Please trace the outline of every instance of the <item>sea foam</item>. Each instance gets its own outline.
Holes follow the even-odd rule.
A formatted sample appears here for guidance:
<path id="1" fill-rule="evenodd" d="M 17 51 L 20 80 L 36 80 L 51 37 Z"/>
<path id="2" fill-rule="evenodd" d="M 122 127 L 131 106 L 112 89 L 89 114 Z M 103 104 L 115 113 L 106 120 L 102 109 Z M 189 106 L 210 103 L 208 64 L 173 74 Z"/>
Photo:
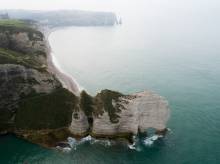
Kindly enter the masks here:
<path id="1" fill-rule="evenodd" d="M 146 137 L 143 141 L 144 145 L 147 146 L 152 146 L 156 140 L 159 140 L 157 139 L 164 137 L 161 135 L 154 135 L 150 137 Z"/>

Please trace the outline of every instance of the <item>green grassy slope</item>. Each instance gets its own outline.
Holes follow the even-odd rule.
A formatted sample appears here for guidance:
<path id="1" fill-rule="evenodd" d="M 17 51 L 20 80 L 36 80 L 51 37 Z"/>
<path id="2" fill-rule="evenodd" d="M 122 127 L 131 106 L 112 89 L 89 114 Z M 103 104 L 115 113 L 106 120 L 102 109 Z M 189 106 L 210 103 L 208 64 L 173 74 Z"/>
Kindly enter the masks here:
<path id="1" fill-rule="evenodd" d="M 46 69 L 45 65 L 42 64 L 30 55 L 29 54 L 25 54 L 14 51 L 7 49 L 0 48 L 0 64 L 17 64 L 22 65 L 28 68 L 31 68 L 36 69 L 40 71 L 42 71 L 46 70 Z"/>
<path id="2" fill-rule="evenodd" d="M 38 94 L 35 96 L 22 100 L 19 104 L 19 108 L 18 108 L 15 120 L 15 124 L 16 128 L 21 129 L 53 129 L 67 126 L 71 123 L 72 117 L 72 113 L 78 101 L 77 97 L 67 90 L 63 88 L 60 88 L 49 94 Z"/>

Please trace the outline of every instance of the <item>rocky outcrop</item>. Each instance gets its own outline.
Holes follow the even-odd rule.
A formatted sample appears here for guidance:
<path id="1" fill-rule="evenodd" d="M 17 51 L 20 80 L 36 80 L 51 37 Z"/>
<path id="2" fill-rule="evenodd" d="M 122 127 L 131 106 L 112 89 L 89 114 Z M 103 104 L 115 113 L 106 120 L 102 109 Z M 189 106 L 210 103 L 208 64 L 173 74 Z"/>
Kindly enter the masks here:
<path id="1" fill-rule="evenodd" d="M 93 98 L 93 102 L 90 104 L 93 106 L 92 117 L 92 122 L 88 128 L 88 118 L 92 116 L 86 116 L 86 109 L 82 109 L 78 108 L 73 114 L 72 123 L 70 127 L 73 134 L 80 135 L 84 136 L 86 132 L 91 135 L 95 137 L 107 137 L 111 138 L 120 137 L 130 137 L 133 135 L 137 135 L 139 131 L 142 133 L 146 132 L 149 128 L 153 128 L 157 131 L 162 131 L 166 129 L 166 124 L 168 120 L 169 116 L 169 112 L 168 103 L 164 98 L 152 92 L 146 91 L 135 94 L 129 95 L 122 95 L 121 93 L 115 92 L 109 90 L 105 90 L 101 92 L 101 96 L 105 97 L 106 95 L 109 96 L 109 99 L 100 99 L 100 94 Z M 117 94 L 117 98 L 114 97 L 115 94 Z M 108 106 L 103 104 L 112 104 Z M 115 113 L 108 113 L 113 111 Z M 114 110 L 110 109 L 113 107 Z M 110 118 L 113 117 L 114 119 Z"/>
<path id="2" fill-rule="evenodd" d="M 37 69 L 25 68 L 25 67 L 21 65 L 9 64 L 4 64 L 0 65 L 0 96 L 0 108 L 6 108 L 11 109 L 11 106 L 16 102 L 22 98 L 27 96 L 28 95 L 36 93 L 49 93 L 51 92 L 55 89 L 61 87 L 61 83 L 58 81 L 56 79 L 53 75 L 47 72 L 42 72 L 35 70 Z"/>
<path id="3" fill-rule="evenodd" d="M 29 27 L 23 26 L 25 27 L 17 27 L 11 26 L 7 27 L 3 26 L 0 26 L 0 48 L 9 49 L 23 54 L 27 54 L 31 55 L 31 58 L 40 63 L 45 65 L 47 64 L 46 55 L 47 45 L 46 47 L 46 42 L 42 33 Z"/>
<path id="4" fill-rule="evenodd" d="M 72 115 L 72 120 L 71 124 L 69 128 L 70 132 L 76 136 L 82 137 L 88 135 L 89 130 L 90 126 L 89 125 L 88 118 L 82 110 L 78 110 L 80 111 L 74 111 Z"/>
<path id="5" fill-rule="evenodd" d="M 23 137 L 32 142 L 40 144 L 44 146 L 55 146 L 57 142 L 65 140 L 69 136 L 82 137 L 88 135 L 99 138 L 125 138 L 131 140 L 132 136 L 140 133 L 146 132 L 148 128 L 155 128 L 158 134 L 165 134 L 166 130 L 166 123 L 169 117 L 169 110 L 167 101 L 162 97 L 152 92 L 147 91 L 129 95 L 124 95 L 118 92 L 109 90 L 103 90 L 94 97 L 91 96 L 84 91 L 80 92 L 79 88 L 72 78 L 58 69 L 53 62 L 49 45 L 41 32 L 28 26 L 22 22 L 12 21 L 8 25 L 0 26 L 0 134 L 11 132 Z M 13 23 L 20 26 L 11 25 Z"/>
<path id="6" fill-rule="evenodd" d="M 51 66 L 47 59 L 50 58 L 49 48 L 43 34 L 29 25 L 22 21 L 12 20 L 6 20 L 4 25 L 0 25 L 0 133 L 4 132 L 15 132 L 21 134 L 19 131 L 36 130 L 61 128 L 70 126 L 71 121 L 71 117 L 73 110 L 78 98 L 72 93 L 64 88 L 61 82 L 56 76 L 55 66 Z"/>
<path id="7" fill-rule="evenodd" d="M 127 133 L 127 134 L 131 133 L 136 135 L 139 132 L 146 132 L 148 128 L 153 128 L 157 130 L 162 130 L 166 128 L 166 124 L 168 120 L 169 116 L 169 110 L 167 101 L 159 95 L 149 92 L 146 91 L 129 96 L 121 97 L 117 103 L 125 107 L 124 108 L 120 110 L 122 111 L 118 113 L 119 117 L 119 119 L 118 123 L 112 124 L 107 113 L 105 112 L 102 116 L 94 118 L 94 122 L 92 130 L 92 134 L 100 136 L 105 134 L 112 135 L 116 135 L 121 133 L 123 134 Z"/>

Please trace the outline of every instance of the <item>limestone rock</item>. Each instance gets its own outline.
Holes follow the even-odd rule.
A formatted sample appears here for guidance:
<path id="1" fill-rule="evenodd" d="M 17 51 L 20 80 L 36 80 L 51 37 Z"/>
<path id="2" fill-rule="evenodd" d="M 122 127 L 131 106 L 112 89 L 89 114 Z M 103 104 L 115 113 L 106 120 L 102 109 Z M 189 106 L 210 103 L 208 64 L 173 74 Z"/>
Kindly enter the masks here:
<path id="1" fill-rule="evenodd" d="M 162 97 L 152 92 L 148 91 L 138 93 L 130 95 L 123 95 L 117 92 L 115 92 L 108 90 L 100 92 L 102 93 L 97 96 L 93 97 L 93 101 L 91 104 L 87 104 L 88 107 L 93 106 L 92 122 L 89 129 L 88 119 L 92 117 L 85 114 L 87 109 L 82 109 L 78 108 L 76 117 L 72 119 L 72 123 L 70 127 L 72 133 L 78 135 L 88 133 L 95 137 L 124 137 L 132 135 L 137 135 L 139 131 L 142 133 L 147 131 L 149 128 L 153 128 L 158 131 L 162 131 L 166 128 L 166 124 L 169 118 L 169 109 L 167 101 Z M 100 101 L 100 96 L 105 96 Z M 117 98 L 113 96 L 113 95 L 120 96 Z M 112 103 L 112 107 L 111 107 L 108 103 Z M 110 118 L 115 116 L 115 119 Z M 108 97 L 106 100 L 106 94 Z M 97 103 L 97 97 L 99 100 Z M 102 104 L 108 104 L 107 106 Z M 108 107 L 110 109 L 104 109 Z M 90 101 L 86 101 L 89 103 Z"/>
<path id="2" fill-rule="evenodd" d="M 82 137 L 89 134 L 95 137 L 123 137 L 128 138 L 141 132 L 145 132 L 148 128 L 152 128 L 156 129 L 158 134 L 163 134 L 166 130 L 166 124 L 169 117 L 169 110 L 167 101 L 162 97 L 152 92 L 147 91 L 130 95 L 124 95 L 118 92 L 107 90 L 103 90 L 94 97 L 90 96 L 85 92 L 81 92 L 77 84 L 72 77 L 59 70 L 53 62 L 49 45 L 41 32 L 26 27 L 23 29 L 16 27 L 0 27 L 0 134 L 9 131 L 16 133 L 31 141 L 45 145 L 54 145 L 54 142 L 60 141 L 70 135 Z"/>
<path id="3" fill-rule="evenodd" d="M 2 118 L 0 118 L 0 132 L 2 128 L 3 130 L 8 127 L 1 127 L 1 125 L 6 124 L 13 124 L 16 111 L 18 104 L 20 101 L 28 96 L 30 97 L 35 95 L 36 94 L 44 93 L 49 93 L 56 89 L 57 88 L 61 87 L 61 83 L 51 74 L 47 72 L 40 72 L 34 69 L 29 68 L 25 68 L 25 67 L 21 65 L 7 64 L 2 64 L 4 65 L 0 65 L 0 113 Z"/>
<path id="4" fill-rule="evenodd" d="M 46 42 L 43 36 L 40 32 L 36 31 L 30 31 L 32 32 L 24 31 L 16 32 L 4 31 L 0 31 L 0 48 L 10 49 L 11 50 L 25 54 L 28 54 L 33 59 L 37 61 L 42 64 L 47 65 L 46 55 L 47 45 L 46 47 Z"/>
<path id="5" fill-rule="evenodd" d="M 73 112 L 72 117 L 72 122 L 69 128 L 70 132 L 76 136 L 84 136 L 88 134 L 89 132 L 89 125 L 87 117 L 83 111 L 80 110 L 78 111 Z"/>
<path id="6" fill-rule="evenodd" d="M 119 122 L 115 124 L 111 122 L 107 113 L 105 112 L 102 116 L 94 117 L 93 125 L 92 130 L 92 134 L 100 136 L 111 135 L 115 135 L 128 133 L 137 134 L 139 130 L 141 132 L 145 132 L 149 128 L 154 128 L 158 130 L 162 130 L 166 128 L 166 124 L 168 120 L 169 116 L 169 110 L 167 101 L 162 97 L 154 93 L 147 91 L 139 93 L 133 95 L 120 98 L 118 103 L 124 106 L 125 109 L 121 109 L 121 112 L 118 113 L 119 117 Z"/>

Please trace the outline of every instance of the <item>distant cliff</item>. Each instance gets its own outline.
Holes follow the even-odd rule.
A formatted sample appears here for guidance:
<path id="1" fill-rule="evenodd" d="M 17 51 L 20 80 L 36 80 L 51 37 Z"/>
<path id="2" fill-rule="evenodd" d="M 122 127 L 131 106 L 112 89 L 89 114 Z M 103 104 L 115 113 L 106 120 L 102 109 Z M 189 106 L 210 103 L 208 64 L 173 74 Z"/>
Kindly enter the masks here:
<path id="1" fill-rule="evenodd" d="M 42 11 L 22 10 L 9 10 L 7 11 L 11 19 L 20 19 L 33 20 L 37 21 L 40 25 L 52 27 L 69 26 L 111 26 L 116 24 L 117 22 L 117 18 L 115 14 L 116 13 L 108 12 L 94 12 L 90 11 L 72 10 L 67 10 L 47 11 Z"/>
<path id="2" fill-rule="evenodd" d="M 149 128 L 155 128 L 157 133 L 165 134 L 166 129 L 166 123 L 169 117 L 169 110 L 167 101 L 160 96 L 152 92 L 147 91 L 130 95 L 125 95 L 121 93 L 109 90 L 104 90 L 93 97 L 88 94 L 84 91 L 80 91 L 71 79 L 57 69 L 51 59 L 49 46 L 43 34 L 26 21 L 12 20 L 1 20 L 0 23 L 0 134 L 4 134 L 10 132 L 22 137 L 32 142 L 47 146 L 56 146 L 56 144 L 70 136 L 77 137 L 81 137 L 91 135 L 97 138 L 125 138 L 132 142 L 132 136 L 145 131 Z"/>

